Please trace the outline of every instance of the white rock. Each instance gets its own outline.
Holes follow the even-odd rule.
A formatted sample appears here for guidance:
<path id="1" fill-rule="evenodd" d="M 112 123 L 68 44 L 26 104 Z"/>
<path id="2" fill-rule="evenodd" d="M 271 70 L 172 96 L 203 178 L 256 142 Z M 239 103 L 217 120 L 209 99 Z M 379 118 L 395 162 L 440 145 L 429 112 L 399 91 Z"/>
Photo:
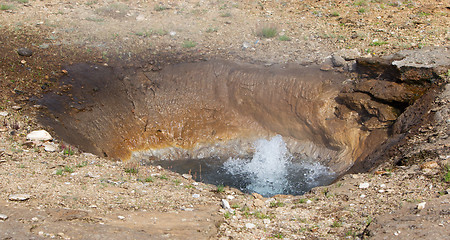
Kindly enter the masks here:
<path id="1" fill-rule="evenodd" d="M 36 222 L 40 220 L 36 217 L 33 217 L 31 220 L 34 222 Z"/>
<path id="2" fill-rule="evenodd" d="M 270 224 L 271 220 L 270 222 L 270 219 L 263 219 L 263 223 L 266 224 Z"/>
<path id="3" fill-rule="evenodd" d="M 14 201 L 23 201 L 28 200 L 31 196 L 28 194 L 13 194 L 9 196 L 9 200 Z"/>
<path id="4" fill-rule="evenodd" d="M 195 198 L 199 198 L 200 196 L 200 194 L 193 194 L 192 197 Z"/>
<path id="5" fill-rule="evenodd" d="M 9 115 L 9 113 L 5 111 L 1 111 L 0 113 L 0 117 L 1 116 L 5 117 Z"/>
<path id="6" fill-rule="evenodd" d="M 123 220 L 126 218 L 123 216 L 118 216 L 118 219 Z"/>
<path id="7" fill-rule="evenodd" d="M 188 174 L 182 174 L 182 177 L 186 179 L 192 179 L 192 175 Z"/>
<path id="8" fill-rule="evenodd" d="M 20 110 L 23 108 L 20 106 L 16 106 L 18 105 L 10 107 L 14 110 Z"/>
<path id="9" fill-rule="evenodd" d="M 55 144 L 51 142 L 47 142 L 43 144 L 44 148 L 45 151 L 50 152 L 54 152 L 58 150 L 58 145 Z"/>
<path id="10" fill-rule="evenodd" d="M 255 228 L 257 226 L 255 224 L 251 223 L 246 223 L 245 226 L 246 228 L 251 229 Z"/>
<path id="11" fill-rule="evenodd" d="M 312 201 L 308 199 L 306 202 L 306 204 L 311 204 L 312 202 Z"/>
<path id="12" fill-rule="evenodd" d="M 4 214 L 0 214 L 0 220 L 5 221 L 8 217 L 8 216 Z"/>
<path id="13" fill-rule="evenodd" d="M 418 210 L 421 210 L 425 208 L 426 202 L 422 202 L 418 204 L 417 207 Z"/>
<path id="14" fill-rule="evenodd" d="M 141 14 L 137 16 L 136 19 L 137 21 L 141 21 L 145 20 L 145 16 Z"/>
<path id="15" fill-rule="evenodd" d="M 365 189 L 369 187 L 369 183 L 365 182 L 363 184 L 362 182 L 359 186 L 360 189 Z"/>
<path id="16" fill-rule="evenodd" d="M 381 184 L 380 187 L 382 188 L 386 188 L 386 184 Z"/>
<path id="17" fill-rule="evenodd" d="M 174 37 L 177 33 L 174 31 L 170 31 L 169 34 L 170 36 Z"/>
<path id="18" fill-rule="evenodd" d="M 200 184 L 198 182 L 194 182 L 193 184 L 192 182 L 192 185 L 197 186 Z"/>
<path id="19" fill-rule="evenodd" d="M 26 136 L 26 137 L 28 140 L 37 141 L 45 141 L 54 139 L 52 137 L 47 131 L 43 130 L 36 130 L 38 131 L 33 131 Z"/>
<path id="20" fill-rule="evenodd" d="M 364 194 L 360 195 L 361 198 L 365 198 L 366 196 L 367 195 Z"/>
<path id="21" fill-rule="evenodd" d="M 222 199 L 221 206 L 226 210 L 231 210 L 231 209 L 230 205 L 228 201 L 224 199 Z"/>
<path id="22" fill-rule="evenodd" d="M 84 176 L 92 178 L 96 178 L 100 177 L 100 175 L 89 172 Z"/>
<path id="23" fill-rule="evenodd" d="M 229 200 L 233 200 L 235 197 L 231 195 L 227 195 L 227 199 Z"/>

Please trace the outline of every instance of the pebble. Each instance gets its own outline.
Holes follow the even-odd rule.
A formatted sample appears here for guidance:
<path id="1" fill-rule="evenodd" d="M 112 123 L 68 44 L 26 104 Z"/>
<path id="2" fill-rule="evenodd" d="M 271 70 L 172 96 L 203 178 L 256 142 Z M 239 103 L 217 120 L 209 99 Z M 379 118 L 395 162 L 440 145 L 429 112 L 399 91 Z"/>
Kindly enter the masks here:
<path id="1" fill-rule="evenodd" d="M 20 106 L 15 105 L 15 106 L 10 107 L 14 110 L 20 110 L 23 108 Z"/>
<path id="2" fill-rule="evenodd" d="M 100 177 L 100 175 L 91 173 L 92 172 L 89 172 L 84 176 L 92 178 L 96 178 Z"/>
<path id="3" fill-rule="evenodd" d="M 58 150 L 58 146 L 56 144 L 49 142 L 43 144 L 44 148 L 45 151 L 48 152 L 54 152 Z"/>
<path id="4" fill-rule="evenodd" d="M 311 204 L 313 202 L 311 200 L 307 200 L 306 203 L 307 204 Z"/>
<path id="5" fill-rule="evenodd" d="M 263 223 L 266 224 L 270 224 L 271 220 L 269 219 L 263 219 Z"/>
<path id="6" fill-rule="evenodd" d="M 200 194 L 193 194 L 192 197 L 195 198 L 199 198 L 200 196 Z"/>
<path id="7" fill-rule="evenodd" d="M 255 224 L 251 223 L 246 223 L 245 226 L 246 228 L 251 229 L 255 228 L 257 226 Z"/>
<path id="8" fill-rule="evenodd" d="M 200 184 L 198 182 L 194 182 L 193 184 L 192 182 L 192 185 L 197 186 Z"/>
<path id="9" fill-rule="evenodd" d="M 118 216 L 118 219 L 123 220 L 126 218 L 123 216 Z"/>
<path id="10" fill-rule="evenodd" d="M 38 140 L 45 141 L 54 139 L 52 137 L 47 131 L 43 130 L 38 130 L 36 131 L 32 131 L 31 133 L 27 134 L 26 138 L 29 140 L 36 141 L 40 141 Z"/>
<path id="11" fill-rule="evenodd" d="M 192 175 L 190 174 L 182 174 L 182 177 L 186 179 L 192 179 Z"/>
<path id="12" fill-rule="evenodd" d="M 359 186 L 360 189 L 367 189 L 369 187 L 369 183 L 365 182 L 363 184 L 362 182 Z"/>
<path id="13" fill-rule="evenodd" d="M 9 218 L 8 217 L 8 216 L 4 214 L 0 214 L 0 220 L 4 221 Z"/>
<path id="14" fill-rule="evenodd" d="M 418 204 L 417 207 L 418 210 L 421 210 L 425 208 L 426 202 L 422 202 Z"/>
<path id="15" fill-rule="evenodd" d="M 9 115 L 9 113 L 5 111 L 1 111 L 0 113 L 0 117 L 1 116 L 5 117 Z"/>
<path id="16" fill-rule="evenodd" d="M 226 210 L 231 210 L 231 209 L 230 205 L 228 201 L 224 199 L 222 199 L 221 202 L 221 206 Z"/>
<path id="17" fill-rule="evenodd" d="M 19 48 L 17 51 L 17 53 L 21 56 L 29 57 L 32 56 L 33 53 L 31 49 L 25 48 Z"/>
<path id="18" fill-rule="evenodd" d="M 233 200 L 235 197 L 231 195 L 227 195 L 227 199 L 229 200 Z"/>
<path id="19" fill-rule="evenodd" d="M 337 67 L 341 67 L 345 65 L 346 62 L 345 59 L 338 55 L 333 54 L 331 59 L 333 64 L 333 66 Z"/>
<path id="20" fill-rule="evenodd" d="M 11 201 L 23 201 L 28 200 L 31 196 L 28 194 L 14 194 L 10 195 L 8 199 Z"/>
<path id="21" fill-rule="evenodd" d="M 34 222 L 36 222 L 40 220 L 36 217 L 33 217 L 31 220 Z"/>

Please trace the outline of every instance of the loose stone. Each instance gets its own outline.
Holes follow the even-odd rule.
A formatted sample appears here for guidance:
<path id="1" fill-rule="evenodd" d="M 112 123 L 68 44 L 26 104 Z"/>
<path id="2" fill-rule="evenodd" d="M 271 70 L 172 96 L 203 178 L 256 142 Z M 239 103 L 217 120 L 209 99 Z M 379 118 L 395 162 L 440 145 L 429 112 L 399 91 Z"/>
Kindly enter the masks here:
<path id="1" fill-rule="evenodd" d="M 1 111 L 0 113 L 0 117 L 1 116 L 5 117 L 9 115 L 9 113 L 5 111 Z"/>
<path id="2" fill-rule="evenodd" d="M 118 219 L 123 220 L 126 218 L 123 216 L 118 216 Z"/>
<path id="3" fill-rule="evenodd" d="M 58 146 L 56 144 L 52 143 L 44 143 L 43 146 L 44 146 L 44 150 L 48 152 L 54 152 L 58 150 Z"/>
<path id="4" fill-rule="evenodd" d="M 423 203 L 419 203 L 417 206 L 417 209 L 420 210 L 424 209 L 426 204 L 426 202 L 421 202 Z"/>
<path id="5" fill-rule="evenodd" d="M 245 226 L 246 228 L 251 229 L 255 228 L 257 226 L 255 224 L 251 223 L 246 223 Z"/>
<path id="6" fill-rule="evenodd" d="M 26 137 L 28 140 L 37 141 L 45 141 L 54 139 L 52 137 L 47 131 L 43 130 L 36 130 L 38 131 L 33 131 L 26 136 Z"/>
<path id="7" fill-rule="evenodd" d="M 365 182 L 363 184 L 362 182 L 359 186 L 360 189 L 367 189 L 369 187 L 369 183 Z"/>
<path id="8" fill-rule="evenodd" d="M 192 175 L 188 174 L 182 174 L 182 177 L 186 179 L 192 179 Z"/>
<path id="9" fill-rule="evenodd" d="M 18 105 L 10 107 L 14 110 L 20 110 L 23 108 L 20 106 L 16 106 Z"/>
<path id="10" fill-rule="evenodd" d="M 23 201 L 28 200 L 31 196 L 28 194 L 13 194 L 9 196 L 9 200 L 12 201 Z"/>
<path id="11" fill-rule="evenodd" d="M 223 202 L 221 204 L 222 206 L 225 210 L 231 210 L 231 209 L 230 205 L 228 201 L 224 199 L 220 200 Z"/>
<path id="12" fill-rule="evenodd" d="M 0 220 L 5 221 L 8 217 L 8 216 L 4 214 L 0 214 Z"/>
<path id="13" fill-rule="evenodd" d="M 32 56 L 33 53 L 31 49 L 25 48 L 19 48 L 17 51 L 17 53 L 21 56 L 29 57 Z"/>

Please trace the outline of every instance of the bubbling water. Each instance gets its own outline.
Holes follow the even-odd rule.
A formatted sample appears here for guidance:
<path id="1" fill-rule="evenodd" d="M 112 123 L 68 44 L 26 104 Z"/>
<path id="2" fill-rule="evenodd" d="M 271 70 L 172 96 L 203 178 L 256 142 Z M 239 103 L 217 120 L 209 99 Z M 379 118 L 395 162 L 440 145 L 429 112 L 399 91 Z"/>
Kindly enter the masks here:
<path id="1" fill-rule="evenodd" d="M 269 140 L 261 139 L 254 143 L 255 153 L 251 159 L 230 158 L 224 163 L 223 167 L 227 173 L 245 180 L 248 184 L 242 190 L 249 192 L 256 192 L 264 196 L 270 196 L 278 194 L 302 194 L 312 188 L 317 186 L 331 183 L 334 178 L 334 173 L 324 166 L 311 160 L 305 159 L 297 159 L 292 156 L 281 136 L 277 135 Z"/>
<path id="2" fill-rule="evenodd" d="M 282 137 L 278 135 L 268 140 L 261 139 L 254 142 L 252 147 L 254 153 L 247 158 L 241 157 L 229 158 L 225 160 L 218 158 L 186 159 L 182 159 L 173 161 L 169 160 L 153 160 L 148 163 L 161 166 L 182 174 L 187 173 L 191 173 L 196 181 L 200 181 L 211 184 L 229 186 L 237 188 L 244 192 L 250 193 L 255 192 L 267 197 L 279 194 L 301 195 L 308 191 L 313 187 L 330 184 L 335 178 L 335 173 L 330 170 L 313 159 L 304 157 L 300 158 L 292 155 L 289 151 Z"/>
<path id="3" fill-rule="evenodd" d="M 292 158 L 281 136 L 278 135 L 269 140 L 261 139 L 255 142 L 255 153 L 252 159 L 231 158 L 225 162 L 223 167 L 229 174 L 236 176 L 242 176 L 248 178 L 250 184 L 246 186 L 247 190 L 265 195 L 281 193 L 286 192 L 289 186 L 287 179 L 289 163 Z"/>

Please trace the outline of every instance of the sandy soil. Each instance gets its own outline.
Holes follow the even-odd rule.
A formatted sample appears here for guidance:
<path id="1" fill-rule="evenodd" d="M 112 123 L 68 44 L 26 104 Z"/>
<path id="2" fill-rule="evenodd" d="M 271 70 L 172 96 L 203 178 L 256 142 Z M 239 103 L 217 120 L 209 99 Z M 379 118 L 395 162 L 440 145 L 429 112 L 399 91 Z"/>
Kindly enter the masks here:
<path id="1" fill-rule="evenodd" d="M 441 136 L 443 146 L 450 150 L 448 139 L 448 124 L 442 124 L 442 119 L 448 119 L 450 101 L 445 92 L 433 103 L 435 111 L 440 111 L 442 118 L 425 126 L 417 138 L 410 140 L 403 151 L 418 159 L 414 165 L 380 170 L 374 174 L 347 175 L 333 185 L 317 188 L 303 196 L 277 196 L 270 198 L 243 194 L 233 188 L 218 191 L 217 187 L 198 183 L 166 170 L 150 166 L 140 166 L 113 161 L 70 149 L 58 139 L 53 140 L 59 150 L 47 153 L 40 142 L 33 143 L 26 140 L 26 133 L 42 128 L 35 121 L 36 106 L 27 105 L 28 100 L 48 90 L 64 72 L 62 66 L 78 62 L 93 62 L 107 64 L 150 65 L 157 69 L 164 63 L 166 55 L 179 61 L 218 58 L 233 59 L 250 62 L 303 64 L 318 63 L 338 49 L 355 48 L 363 55 L 382 55 L 405 49 L 450 45 L 450 5 L 448 1 L 283 1 L 126 1 L 36 1 L 2 0 L 0 14 L 0 97 L 0 181 L 0 238 L 5 239 L 160 239 L 263 239 L 272 238 L 295 239 L 356 239 L 370 237 L 374 239 L 449 239 L 449 182 L 444 181 L 450 154 L 424 156 L 416 153 L 433 150 L 434 144 L 428 144 L 431 137 Z M 18 56 L 17 48 L 30 48 L 33 53 L 31 57 Z M 228 212 L 221 208 L 221 199 L 229 200 L 233 211 Z M 25 201 L 10 201 L 13 194 L 27 194 Z M 276 31 L 273 37 L 263 33 L 267 28 Z"/>

